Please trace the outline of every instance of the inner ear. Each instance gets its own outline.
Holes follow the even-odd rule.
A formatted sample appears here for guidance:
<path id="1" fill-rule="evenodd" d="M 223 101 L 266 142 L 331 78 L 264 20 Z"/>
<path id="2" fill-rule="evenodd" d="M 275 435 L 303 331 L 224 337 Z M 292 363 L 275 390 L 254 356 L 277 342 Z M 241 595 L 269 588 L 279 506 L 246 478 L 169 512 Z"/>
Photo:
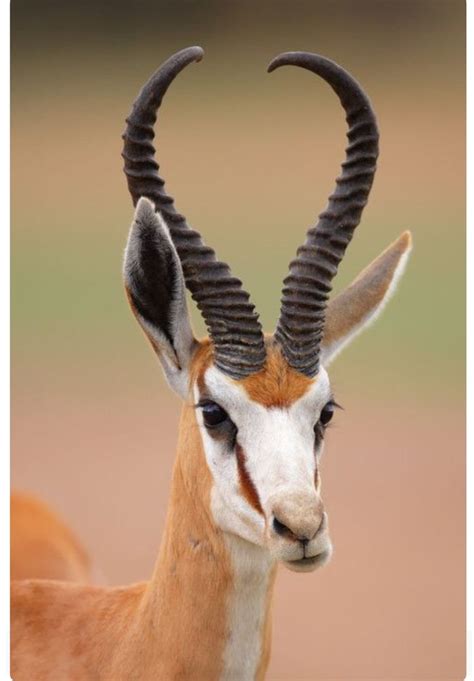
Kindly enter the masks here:
<path id="1" fill-rule="evenodd" d="M 153 204 L 147 199 L 141 198 L 137 206 L 125 253 L 124 268 L 124 276 L 125 286 L 132 310 L 160 359 L 168 379 L 173 388 L 182 394 L 191 358 L 197 346 L 191 327 L 187 307 L 184 280 L 180 261 L 166 225 L 159 215 L 155 212 Z"/>
<path id="2" fill-rule="evenodd" d="M 412 242 L 410 232 L 405 232 L 366 268 L 359 275 L 352 283 L 329 303 L 326 313 L 326 318 L 321 353 L 321 361 L 326 367 L 343 348 L 353 340 L 360 332 L 374 321 L 396 289 L 398 283 L 404 271 L 411 248 Z"/>
<path id="3" fill-rule="evenodd" d="M 173 348 L 173 304 L 177 287 L 178 272 L 172 257 L 171 250 L 163 237 L 156 229 L 153 223 L 142 221 L 138 228 L 139 235 L 136 241 L 136 259 L 128 271 L 127 289 L 135 311 L 150 327 L 150 332 L 157 328 Z"/>

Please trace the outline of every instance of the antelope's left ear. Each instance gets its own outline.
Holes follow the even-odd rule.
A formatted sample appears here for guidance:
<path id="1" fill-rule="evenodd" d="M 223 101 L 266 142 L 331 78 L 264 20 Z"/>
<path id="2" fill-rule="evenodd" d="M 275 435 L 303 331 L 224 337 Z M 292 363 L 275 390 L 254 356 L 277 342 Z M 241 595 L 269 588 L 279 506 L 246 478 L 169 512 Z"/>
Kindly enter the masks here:
<path id="1" fill-rule="evenodd" d="M 132 310 L 154 349 L 162 365 L 169 384 L 181 397 L 186 398 L 189 385 L 189 368 L 192 357 L 198 345 L 193 334 L 187 309 L 184 279 L 180 260 L 165 223 L 155 211 L 153 204 L 147 198 L 140 198 L 137 205 L 125 252 L 123 271 L 125 287 Z"/>
<path id="2" fill-rule="evenodd" d="M 337 354 L 363 330 L 375 320 L 395 290 L 399 280 L 404 271 L 412 244 L 411 233 L 405 232 L 367 267 L 350 285 L 330 302 L 327 309 L 321 356 L 321 362 L 326 368 Z"/>

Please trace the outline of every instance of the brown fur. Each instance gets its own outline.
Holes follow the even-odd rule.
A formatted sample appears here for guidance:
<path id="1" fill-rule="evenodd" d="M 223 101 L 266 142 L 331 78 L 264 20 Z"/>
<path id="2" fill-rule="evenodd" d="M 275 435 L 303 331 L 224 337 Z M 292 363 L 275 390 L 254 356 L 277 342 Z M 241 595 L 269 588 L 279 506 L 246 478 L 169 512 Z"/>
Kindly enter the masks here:
<path id="1" fill-rule="evenodd" d="M 278 346 L 274 344 L 269 337 L 266 344 L 267 356 L 265 366 L 260 372 L 253 374 L 238 383 L 244 387 L 250 399 L 268 408 L 273 407 L 288 407 L 305 394 L 315 379 L 310 378 L 289 367 Z"/>
<path id="2" fill-rule="evenodd" d="M 50 579 L 86 583 L 90 582 L 91 574 L 90 560 L 86 552 L 72 532 L 62 521 L 45 503 L 29 495 L 17 492 L 11 495 L 10 528 L 11 540 L 10 569 L 11 579 Z"/>
<path id="3" fill-rule="evenodd" d="M 125 589 L 108 589 L 44 580 L 27 580 L 12 583 L 11 666 L 11 677 L 15 681 L 86 681 L 94 679 L 106 681 L 132 677 L 114 676 L 110 671 L 114 652 L 124 645 L 128 626 L 132 620 L 144 586 L 129 587 Z"/>
<path id="4" fill-rule="evenodd" d="M 246 467 L 246 459 L 244 451 L 238 443 L 236 446 L 236 454 L 239 474 L 240 486 L 243 495 L 252 507 L 258 512 L 263 515 L 263 511 L 258 493 Z"/>

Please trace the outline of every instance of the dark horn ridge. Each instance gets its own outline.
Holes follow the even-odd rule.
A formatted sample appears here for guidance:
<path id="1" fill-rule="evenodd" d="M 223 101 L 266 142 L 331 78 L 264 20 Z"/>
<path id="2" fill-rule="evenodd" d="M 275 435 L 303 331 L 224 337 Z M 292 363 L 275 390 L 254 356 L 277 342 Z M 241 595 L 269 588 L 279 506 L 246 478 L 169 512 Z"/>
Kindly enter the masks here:
<path id="1" fill-rule="evenodd" d="M 314 377 L 319 370 L 319 357 L 324 328 L 325 312 L 334 277 L 367 202 L 375 173 L 378 154 L 378 130 L 375 116 L 368 98 L 357 81 L 340 66 L 328 59 L 319 55 L 303 52 L 287 52 L 276 57 L 269 65 L 268 73 L 284 65 L 294 65 L 307 69 L 323 78 L 337 94 L 346 113 L 346 118 L 349 128 L 347 135 L 349 143 L 346 149 L 346 159 L 342 166 L 342 173 L 336 180 L 336 188 L 329 198 L 328 206 L 319 216 L 317 224 L 307 231 L 306 243 L 298 249 L 296 258 L 290 263 L 289 274 L 284 282 L 280 316 L 274 336 L 290 366 L 307 376 Z"/>
<path id="2" fill-rule="evenodd" d="M 134 206 L 142 195 L 152 200 L 168 226 L 182 264 L 186 284 L 202 314 L 214 347 L 214 359 L 216 366 L 228 375 L 236 379 L 241 379 L 260 370 L 264 365 L 266 356 L 263 333 L 254 307 L 240 280 L 232 276 L 228 265 L 217 260 L 215 252 L 204 244 L 200 234 L 189 227 L 184 216 L 176 211 L 173 198 L 166 193 L 164 180 L 159 176 L 159 166 L 155 159 L 154 130 L 158 110 L 169 86 L 177 75 L 189 64 L 202 59 L 204 53 L 201 47 L 190 47 L 175 54 L 162 64 L 142 89 L 127 120 L 127 126 L 123 136 L 124 144 L 122 156 L 125 162 L 124 169 Z"/>

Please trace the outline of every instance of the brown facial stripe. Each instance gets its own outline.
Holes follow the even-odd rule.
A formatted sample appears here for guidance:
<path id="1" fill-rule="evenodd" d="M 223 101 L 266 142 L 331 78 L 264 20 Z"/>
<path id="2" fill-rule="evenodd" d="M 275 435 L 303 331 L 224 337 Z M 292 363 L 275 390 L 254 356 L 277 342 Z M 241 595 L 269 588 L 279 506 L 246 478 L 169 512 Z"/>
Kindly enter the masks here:
<path id="1" fill-rule="evenodd" d="M 319 472 L 317 464 L 316 465 L 314 476 L 314 482 L 316 490 L 318 489 L 320 479 Z"/>
<path id="2" fill-rule="evenodd" d="M 244 496 L 253 508 L 263 516 L 263 512 L 257 490 L 246 468 L 246 457 L 244 452 L 240 445 L 237 443 L 235 447 L 241 489 Z"/>
<path id="3" fill-rule="evenodd" d="M 267 355 L 266 364 L 261 371 L 238 382 L 246 391 L 250 398 L 268 408 L 275 407 L 283 408 L 288 407 L 304 395 L 317 378 L 312 379 L 290 368 L 279 347 L 271 339 L 267 339 L 266 347 Z"/>

